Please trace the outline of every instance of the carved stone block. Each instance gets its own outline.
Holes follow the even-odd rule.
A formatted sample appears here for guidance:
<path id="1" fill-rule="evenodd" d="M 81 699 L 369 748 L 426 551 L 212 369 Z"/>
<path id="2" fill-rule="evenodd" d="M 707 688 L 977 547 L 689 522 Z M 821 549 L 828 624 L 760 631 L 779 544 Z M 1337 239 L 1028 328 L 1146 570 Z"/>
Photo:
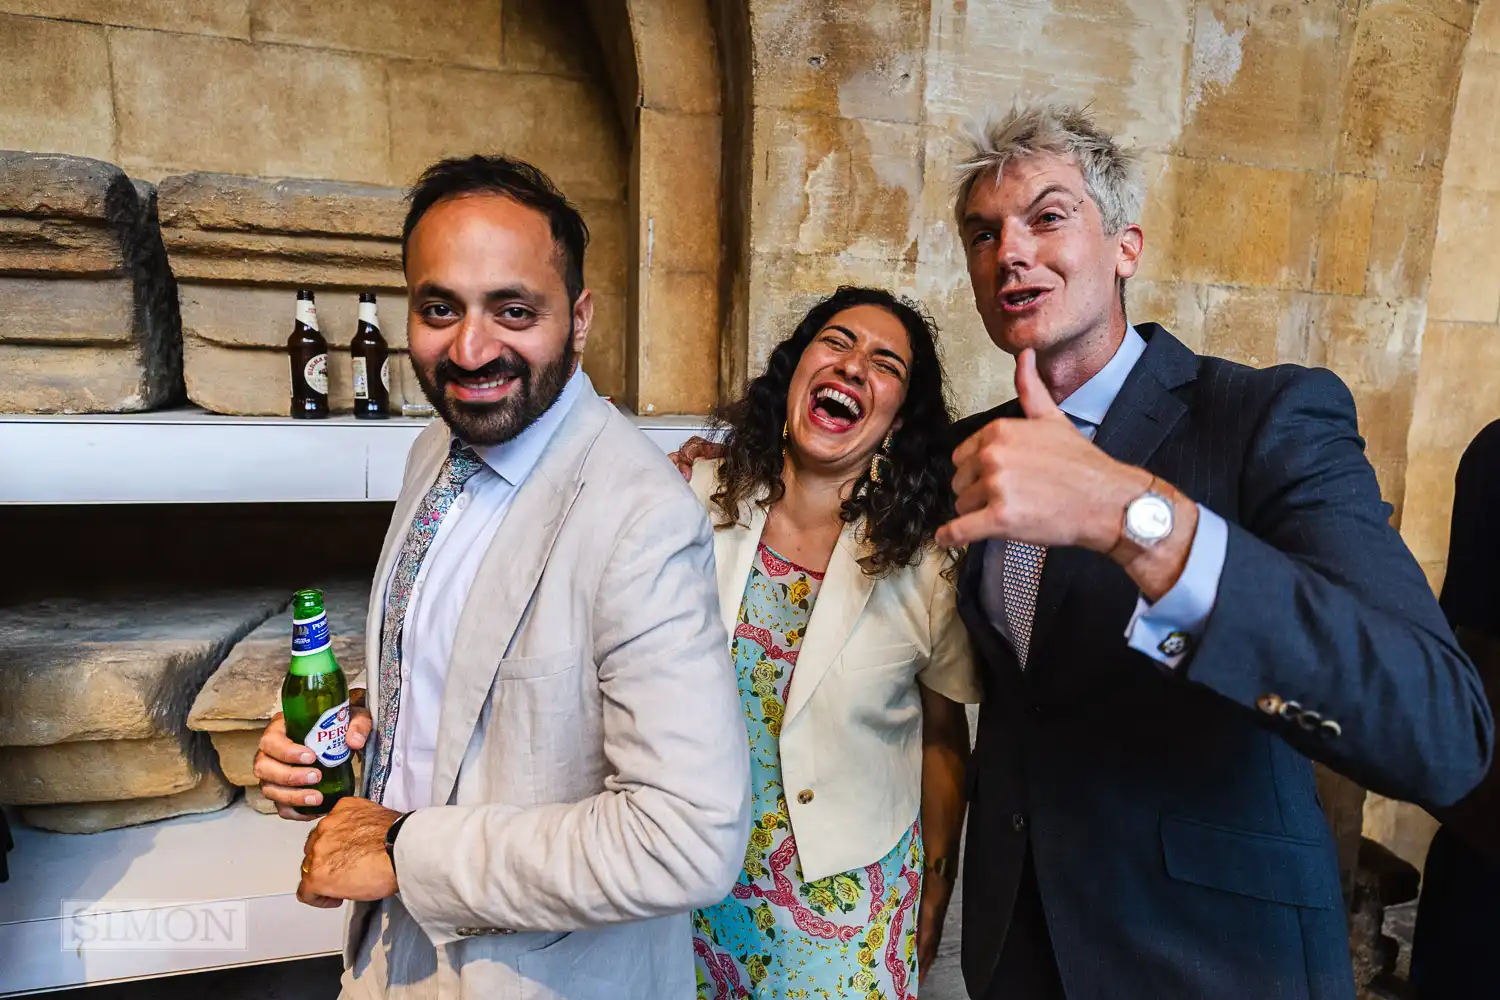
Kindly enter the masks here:
<path id="1" fill-rule="evenodd" d="M 7 319 L 0 331 L 0 412 L 125 412 L 145 410 L 175 402 L 182 396 L 182 354 L 175 288 L 157 226 L 155 192 L 151 185 L 130 180 L 119 168 L 100 161 L 66 155 L 0 151 L 0 315 Z"/>

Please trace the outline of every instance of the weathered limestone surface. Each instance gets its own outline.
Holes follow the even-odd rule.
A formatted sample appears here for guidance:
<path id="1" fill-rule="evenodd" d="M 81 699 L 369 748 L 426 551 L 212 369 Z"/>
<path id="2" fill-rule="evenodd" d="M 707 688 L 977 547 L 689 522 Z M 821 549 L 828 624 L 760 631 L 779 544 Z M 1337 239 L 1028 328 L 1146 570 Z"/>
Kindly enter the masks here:
<path id="1" fill-rule="evenodd" d="M 10 607 L 0 619 L 0 746 L 43 746 L 68 742 L 179 737 L 185 730 L 188 711 L 203 684 L 237 640 L 287 604 L 289 594 L 264 588 L 195 595 L 180 594 L 106 600 L 56 599 Z"/>
<path id="2" fill-rule="evenodd" d="M 111 78 L 105 29 L 96 25 L 37 19 L 0 14 L 0 125 L 0 148 L 22 148 L 106 159 L 114 157 Z"/>
<path id="3" fill-rule="evenodd" d="M 249 786 L 244 788 L 246 804 L 260 814 L 273 815 L 277 813 L 276 804 L 265 798 L 256 786 Z"/>
<path id="4" fill-rule="evenodd" d="M 208 773 L 200 776 L 196 784 L 184 791 L 169 795 L 120 801 L 26 807 L 20 809 L 21 819 L 30 826 L 61 833 L 80 834 L 94 833 L 181 816 L 212 812 L 225 808 L 232 802 L 237 789 L 218 774 Z"/>
<path id="5" fill-rule="evenodd" d="M 254 728 L 211 732 L 210 737 L 225 777 L 234 785 L 248 787 L 258 785 L 258 780 L 254 774 L 254 763 L 264 723 Z"/>
<path id="6" fill-rule="evenodd" d="M 405 363 L 404 286 L 398 241 L 404 208 L 400 189 L 328 181 L 270 180 L 202 173 L 164 178 L 158 191 L 163 235 L 179 281 L 188 398 L 217 413 L 284 415 L 290 406 L 290 367 L 285 344 L 292 328 L 296 289 L 308 286 L 317 294 L 320 330 L 330 346 L 330 406 L 348 412 L 353 402 L 348 344 L 356 332 L 358 293 L 372 289 L 383 300 L 382 333 L 392 350 L 391 406 L 397 413 L 411 386 L 398 376 Z"/>
<path id="7" fill-rule="evenodd" d="M 260 730 L 280 708 L 280 690 L 287 671 L 291 645 L 291 615 L 284 612 L 269 619 L 238 641 L 198 694 L 186 721 L 192 729 L 219 734 L 239 730 Z M 369 590 L 368 582 L 333 582 L 322 587 L 333 639 L 333 651 L 347 679 L 354 684 L 365 671 L 365 621 Z"/>
<path id="8" fill-rule="evenodd" d="M 174 283 L 156 225 L 155 191 L 150 184 L 134 183 L 118 168 L 100 161 L 63 155 L 0 151 L 0 314 L 6 318 L 0 338 L 0 412 L 102 412 L 142 410 L 169 403 L 178 397 L 181 380 L 181 344 Z"/>
<path id="9" fill-rule="evenodd" d="M 245 38 L 250 34 L 252 0 L 133 0 L 125 4 L 115 0 L 0 0 L 0 10 L 65 21 Z"/>
<path id="10" fill-rule="evenodd" d="M 202 773 L 176 737 L 156 737 L 143 739 L 70 742 L 46 746 L 0 746 L 0 804 L 27 806 L 115 801 L 173 795 L 193 787 Z"/>

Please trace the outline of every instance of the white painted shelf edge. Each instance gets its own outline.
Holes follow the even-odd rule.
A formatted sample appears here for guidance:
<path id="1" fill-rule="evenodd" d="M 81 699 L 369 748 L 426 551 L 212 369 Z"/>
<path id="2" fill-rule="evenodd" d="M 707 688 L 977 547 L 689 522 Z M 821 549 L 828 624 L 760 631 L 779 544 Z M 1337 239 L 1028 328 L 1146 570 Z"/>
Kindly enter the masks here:
<path id="1" fill-rule="evenodd" d="M 345 909 L 316 909 L 297 902 L 295 895 L 307 825 L 258 814 L 242 798 L 219 812 L 87 835 L 52 834 L 13 824 L 14 850 L 9 854 L 11 880 L 0 884 L 0 997 L 79 986 L 338 953 L 342 946 Z"/>
<path id="2" fill-rule="evenodd" d="M 272 417 L 231 417 L 185 408 L 141 414 L 0 416 L 0 504 L 216 503 L 393 500 L 398 495 L 407 450 L 430 419 L 395 417 L 377 422 L 342 416 L 314 421 Z M 703 428 L 703 417 L 627 417 L 666 453 Z"/>

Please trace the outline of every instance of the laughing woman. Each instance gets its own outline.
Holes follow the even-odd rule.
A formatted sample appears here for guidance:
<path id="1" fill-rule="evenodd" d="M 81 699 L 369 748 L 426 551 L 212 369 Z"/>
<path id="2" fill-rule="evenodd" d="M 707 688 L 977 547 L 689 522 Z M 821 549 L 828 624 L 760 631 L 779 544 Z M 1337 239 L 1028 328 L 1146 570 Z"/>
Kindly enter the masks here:
<path id="1" fill-rule="evenodd" d="M 952 514 L 944 378 L 931 325 L 913 306 L 880 290 L 844 288 L 816 306 L 772 353 L 766 369 L 720 417 L 726 434 L 721 458 L 695 464 L 690 481 L 715 522 L 719 590 L 751 741 L 754 822 L 743 873 L 727 899 L 693 915 L 699 998 L 867 997 L 900 1000 L 916 996 L 918 976 L 934 955 L 951 891 L 964 810 L 963 773 L 969 746 L 963 703 L 979 701 L 978 683 L 947 571 L 953 557 L 933 544 L 934 533 Z"/>

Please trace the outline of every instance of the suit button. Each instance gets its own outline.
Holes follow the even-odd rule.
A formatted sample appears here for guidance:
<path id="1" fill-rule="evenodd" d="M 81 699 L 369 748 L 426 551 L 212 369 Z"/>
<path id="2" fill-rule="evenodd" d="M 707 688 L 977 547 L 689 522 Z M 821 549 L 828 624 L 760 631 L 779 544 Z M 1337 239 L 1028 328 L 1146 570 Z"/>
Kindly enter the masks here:
<path id="1" fill-rule="evenodd" d="M 1260 696 L 1256 702 L 1257 707 L 1264 713 L 1270 715 L 1280 714 L 1284 702 L 1279 695 L 1272 693 L 1268 693 Z"/>
<path id="2" fill-rule="evenodd" d="M 1323 720 L 1320 714 L 1311 710 L 1303 710 L 1296 718 L 1297 725 L 1305 731 L 1310 732 L 1316 731 Z"/>
<path id="3" fill-rule="evenodd" d="M 812 790 L 808 789 L 802 789 L 797 795 L 797 801 L 801 804 L 805 805 L 811 803 L 814 798 L 814 794 Z"/>
<path id="4" fill-rule="evenodd" d="M 1026 825 L 1025 817 L 1018 812 L 1012 815 L 1012 823 L 1013 829 L 1017 832 L 1023 831 Z"/>

